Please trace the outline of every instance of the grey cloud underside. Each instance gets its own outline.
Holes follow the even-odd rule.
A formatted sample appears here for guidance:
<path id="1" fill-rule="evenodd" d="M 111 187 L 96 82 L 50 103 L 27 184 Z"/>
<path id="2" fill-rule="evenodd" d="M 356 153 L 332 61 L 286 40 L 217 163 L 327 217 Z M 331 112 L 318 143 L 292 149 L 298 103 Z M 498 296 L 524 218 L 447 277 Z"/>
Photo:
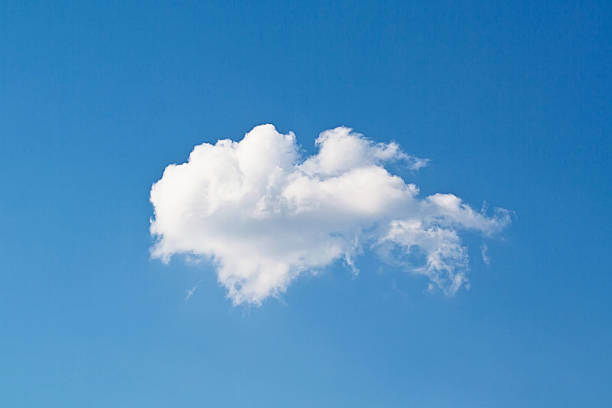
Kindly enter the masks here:
<path id="1" fill-rule="evenodd" d="M 151 255 L 166 262 L 175 254 L 188 254 L 208 257 L 214 261 L 219 281 L 234 304 L 260 304 L 265 298 L 283 293 L 292 281 L 301 274 L 318 270 L 341 258 L 353 267 L 353 257 L 360 251 L 378 249 L 377 253 L 391 254 L 398 251 L 408 255 L 418 250 L 423 261 L 408 267 L 411 272 L 425 276 L 430 280 L 430 287 L 437 287 L 451 295 L 467 283 L 468 256 L 459 234 L 468 229 L 490 236 L 502 229 L 511 221 L 506 210 L 497 209 L 492 217 L 475 211 L 452 194 L 436 194 L 421 198 L 417 187 L 388 172 L 384 164 L 400 160 L 416 171 L 427 164 L 427 160 L 406 155 L 395 143 L 374 143 L 345 127 L 324 131 L 317 140 L 318 154 L 301 160 L 294 133 L 281 134 L 271 125 L 261 125 L 248 132 L 241 141 L 219 140 L 215 145 L 204 143 L 195 147 L 186 163 L 168 166 L 150 191 L 155 214 L 151 224 L 151 234 L 157 238 Z"/>

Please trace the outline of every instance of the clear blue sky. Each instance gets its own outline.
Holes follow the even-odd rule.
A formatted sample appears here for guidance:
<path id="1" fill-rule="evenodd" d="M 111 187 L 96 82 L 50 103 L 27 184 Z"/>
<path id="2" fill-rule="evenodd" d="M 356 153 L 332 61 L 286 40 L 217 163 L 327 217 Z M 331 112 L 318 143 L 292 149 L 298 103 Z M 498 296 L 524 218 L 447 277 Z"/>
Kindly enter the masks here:
<path id="1" fill-rule="evenodd" d="M 0 405 L 8 407 L 131 407 L 217 406 L 244 407 L 535 407 L 612 406 L 612 301 L 611 222 L 612 194 L 612 8 L 610 2 L 425 2 L 216 2 L 3 2 L 0 10 Z M 183 162 L 195 144 L 242 136 L 256 124 L 273 122 L 281 132 L 294 131 L 308 153 L 319 131 L 344 124 L 378 141 L 396 140 L 408 153 L 432 159 L 429 167 L 403 176 L 421 187 L 423 193 L 452 192 L 478 209 L 483 201 L 514 211 L 514 222 L 488 244 L 489 267 L 479 257 L 480 238 L 470 241 L 471 289 L 449 297 L 425 291 L 425 280 L 385 267 L 369 255 L 359 258 L 360 276 L 337 264 L 316 278 L 298 279 L 279 300 L 267 300 L 262 307 L 232 307 L 209 264 L 191 265 L 177 258 L 167 265 L 151 258 L 149 190 L 168 163 Z M 198 290 L 187 303 L 184 293 L 200 280 Z"/>

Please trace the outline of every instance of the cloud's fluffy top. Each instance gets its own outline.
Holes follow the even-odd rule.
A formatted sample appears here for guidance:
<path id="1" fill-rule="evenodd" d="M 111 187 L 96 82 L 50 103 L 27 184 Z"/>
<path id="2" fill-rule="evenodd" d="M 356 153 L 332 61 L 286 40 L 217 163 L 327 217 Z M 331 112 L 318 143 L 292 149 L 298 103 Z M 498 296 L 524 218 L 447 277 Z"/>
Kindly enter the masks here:
<path id="1" fill-rule="evenodd" d="M 158 238 L 151 254 L 167 262 L 172 255 L 180 253 L 208 257 L 216 264 L 219 282 L 226 288 L 234 304 L 249 303 L 260 304 L 266 297 L 284 292 L 292 280 L 305 271 L 313 272 L 341 259 L 354 270 L 353 258 L 360 250 L 375 249 L 380 256 L 399 258 L 410 271 L 429 277 L 431 288 L 439 287 L 446 293 L 453 293 L 466 283 L 467 254 L 459 236 L 460 231 L 470 229 L 488 235 L 501 230 L 509 221 L 508 212 L 499 210 L 491 217 L 475 211 L 453 194 L 436 194 L 420 199 L 418 188 L 385 170 L 385 163 L 399 159 L 415 170 L 427 165 L 427 161 L 404 154 L 396 143 L 376 144 L 344 127 L 324 131 L 317 140 L 318 153 L 301 161 L 294 133 L 281 134 L 270 124 L 255 127 L 239 142 L 219 140 L 215 145 L 204 143 L 194 148 L 187 163 L 168 166 L 159 181 L 152 186 L 151 199 L 155 213 L 151 223 L 151 233 Z"/>

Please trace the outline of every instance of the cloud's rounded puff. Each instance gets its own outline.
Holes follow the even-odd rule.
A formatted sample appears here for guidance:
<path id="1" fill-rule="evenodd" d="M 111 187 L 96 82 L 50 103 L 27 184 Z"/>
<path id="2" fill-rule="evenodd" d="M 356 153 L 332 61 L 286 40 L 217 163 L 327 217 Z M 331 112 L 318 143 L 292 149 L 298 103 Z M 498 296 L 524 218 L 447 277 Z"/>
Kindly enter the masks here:
<path id="1" fill-rule="evenodd" d="M 187 163 L 169 165 L 150 191 L 155 214 L 151 224 L 151 232 L 157 239 L 151 255 L 167 262 L 172 255 L 180 253 L 208 257 L 215 263 L 219 281 L 226 289 L 234 304 L 249 303 L 260 304 L 266 297 L 284 292 L 291 281 L 301 273 L 320 269 L 341 258 L 356 271 L 352 259 L 357 251 L 372 248 L 385 249 L 377 253 L 401 253 L 402 262 L 412 271 L 427 276 L 431 287 L 437 286 L 447 293 L 453 293 L 466 283 L 467 254 L 458 234 L 462 229 L 471 229 L 487 235 L 502 229 L 509 221 L 508 213 L 500 209 L 493 218 L 476 212 L 452 194 L 438 194 L 419 199 L 417 187 L 388 172 L 384 164 L 399 159 L 415 170 L 427 164 L 427 160 L 412 157 L 402 152 L 396 143 L 376 144 L 344 127 L 324 131 L 317 140 L 318 153 L 301 161 L 294 133 L 282 134 L 269 124 L 255 127 L 239 142 L 219 140 L 215 145 L 204 143 L 194 148 Z"/>

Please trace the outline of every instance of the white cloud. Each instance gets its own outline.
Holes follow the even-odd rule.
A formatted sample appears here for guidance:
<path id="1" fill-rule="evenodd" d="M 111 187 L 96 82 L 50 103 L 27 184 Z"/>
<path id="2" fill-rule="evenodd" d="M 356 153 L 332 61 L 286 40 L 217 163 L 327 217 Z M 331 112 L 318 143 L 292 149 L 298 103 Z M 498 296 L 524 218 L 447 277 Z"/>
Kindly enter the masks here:
<path id="1" fill-rule="evenodd" d="M 490 264 L 490 258 L 488 255 L 488 247 L 486 243 L 483 243 L 481 246 L 481 256 L 483 261 L 485 265 L 489 266 Z"/>
<path id="2" fill-rule="evenodd" d="M 254 127 L 241 141 L 219 140 L 215 145 L 204 143 L 194 148 L 187 163 L 169 165 L 150 191 L 155 214 L 151 224 L 151 232 L 157 239 L 151 255 L 166 262 L 175 254 L 208 257 L 215 263 L 219 282 L 226 288 L 233 303 L 260 304 L 265 298 L 283 293 L 299 274 L 317 271 L 340 259 L 355 271 L 354 257 L 360 250 L 381 249 L 390 257 L 398 258 L 411 271 L 429 278 L 431 287 L 438 287 L 450 295 L 467 283 L 468 254 L 459 237 L 460 232 L 468 229 L 489 235 L 501 230 L 510 220 L 506 210 L 499 210 L 491 217 L 475 211 L 452 194 L 435 194 L 421 199 L 417 187 L 388 172 L 384 166 L 391 161 L 403 161 L 409 169 L 417 170 L 427 164 L 427 160 L 406 155 L 395 143 L 374 143 L 345 127 L 324 131 L 316 141 L 318 153 L 302 161 L 294 133 L 281 134 L 270 124 Z"/>

